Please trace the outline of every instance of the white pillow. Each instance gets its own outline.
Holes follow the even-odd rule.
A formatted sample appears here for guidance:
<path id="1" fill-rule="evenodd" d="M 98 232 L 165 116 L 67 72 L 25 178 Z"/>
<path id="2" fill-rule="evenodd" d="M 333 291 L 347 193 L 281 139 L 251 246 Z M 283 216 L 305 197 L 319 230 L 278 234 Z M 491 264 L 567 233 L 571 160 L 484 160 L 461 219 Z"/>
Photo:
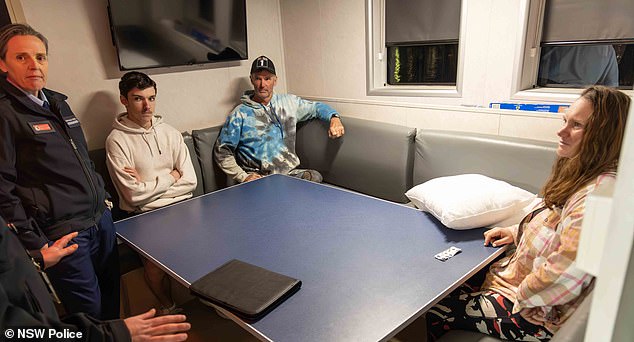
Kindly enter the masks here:
<path id="1" fill-rule="evenodd" d="M 511 216 L 499 222 L 489 225 L 489 227 L 508 227 L 517 224 L 519 224 L 521 220 L 539 206 L 541 205 L 543 198 L 539 197 L 534 197 L 536 198 L 524 207 L 518 210 Z"/>
<path id="2" fill-rule="evenodd" d="M 534 194 L 505 182 L 493 179 L 483 175 L 475 174 L 467 174 L 454 176 L 436 178 L 416 186 L 404 193 L 418 208 L 431 213 L 446 226 L 453 229 L 468 229 L 482 227 L 507 219 L 527 205 L 535 198 Z"/>

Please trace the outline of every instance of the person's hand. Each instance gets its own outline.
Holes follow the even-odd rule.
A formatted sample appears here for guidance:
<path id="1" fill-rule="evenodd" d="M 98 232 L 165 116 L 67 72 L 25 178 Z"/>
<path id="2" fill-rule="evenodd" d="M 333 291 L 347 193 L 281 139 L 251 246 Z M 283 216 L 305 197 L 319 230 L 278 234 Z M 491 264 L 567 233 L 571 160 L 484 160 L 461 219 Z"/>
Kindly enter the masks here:
<path id="1" fill-rule="evenodd" d="M 254 180 L 261 178 L 263 176 L 257 173 L 249 173 L 247 177 L 244 180 L 244 182 L 246 182 Z"/>
<path id="2" fill-rule="evenodd" d="M 141 178 L 137 171 L 134 168 L 125 166 L 123 169 L 124 171 L 125 172 L 132 176 L 136 181 L 140 183 L 141 182 Z"/>
<path id="3" fill-rule="evenodd" d="M 484 233 L 485 240 L 484 243 L 485 246 L 489 245 L 489 243 L 494 247 L 496 247 L 514 243 L 513 230 L 509 227 L 496 227 L 485 232 Z"/>
<path id="4" fill-rule="evenodd" d="M 168 315 L 155 317 L 156 310 L 152 309 L 142 314 L 124 319 L 124 322 L 130 332 L 131 338 L 133 342 L 159 341 L 185 341 L 188 336 L 186 332 L 192 327 L 186 321 L 186 315 Z"/>
<path id="5" fill-rule="evenodd" d="M 344 135 L 345 133 L 344 127 L 339 117 L 332 117 L 330 121 L 330 126 L 328 132 L 329 138 L 333 139 L 338 138 Z"/>
<path id="6" fill-rule="evenodd" d="M 531 323 L 535 325 L 543 325 L 543 322 L 540 322 L 540 321 L 533 318 L 535 316 L 539 317 L 541 314 L 541 308 L 537 307 L 532 307 L 534 308 L 524 308 L 519 311 L 520 315 L 526 320 Z"/>
<path id="7" fill-rule="evenodd" d="M 170 174 L 175 180 L 176 181 L 178 181 L 181 177 L 182 176 L 180 172 L 181 171 L 179 171 L 175 169 L 171 171 Z"/>
<path id="8" fill-rule="evenodd" d="M 59 262 L 62 258 L 73 253 L 78 249 L 78 245 L 74 244 L 67 246 L 71 239 L 75 238 L 78 234 L 78 232 L 74 232 L 66 235 L 56 241 L 51 245 L 46 244 L 39 250 L 42 255 L 42 259 L 44 264 L 43 268 L 47 268 L 53 266 Z"/>

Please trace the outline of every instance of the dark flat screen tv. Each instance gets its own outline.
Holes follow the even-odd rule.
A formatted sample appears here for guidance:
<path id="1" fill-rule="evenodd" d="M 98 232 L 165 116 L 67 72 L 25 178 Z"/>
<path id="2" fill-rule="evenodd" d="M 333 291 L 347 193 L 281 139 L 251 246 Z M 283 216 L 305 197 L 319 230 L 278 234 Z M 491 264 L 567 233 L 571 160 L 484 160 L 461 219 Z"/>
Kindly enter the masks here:
<path id="1" fill-rule="evenodd" d="M 126 70 L 177 66 L 247 59 L 246 0 L 109 0 L 108 10 L 113 41 L 117 51 L 120 70 Z"/>

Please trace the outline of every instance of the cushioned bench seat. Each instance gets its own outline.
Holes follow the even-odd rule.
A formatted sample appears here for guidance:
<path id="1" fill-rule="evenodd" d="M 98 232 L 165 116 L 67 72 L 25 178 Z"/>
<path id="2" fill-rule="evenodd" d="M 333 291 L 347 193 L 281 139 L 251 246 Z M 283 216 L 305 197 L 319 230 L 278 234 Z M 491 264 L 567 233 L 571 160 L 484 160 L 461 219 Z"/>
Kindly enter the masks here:
<path id="1" fill-rule="evenodd" d="M 204 194 L 204 182 L 202 174 L 201 166 L 198 160 L 194 142 L 192 135 L 186 132 L 182 133 L 184 141 L 187 146 L 197 179 L 197 185 L 193 192 L 193 196 L 199 196 Z"/>
<path id="2" fill-rule="evenodd" d="M 545 183 L 549 175 L 556 156 L 556 143 L 525 139 L 461 132 L 418 129 L 416 135 L 413 180 L 415 185 L 437 177 L 448 176 L 471 173 L 476 173 L 507 182 L 536 194 Z"/>
<path id="3" fill-rule="evenodd" d="M 225 187 L 231 185 L 229 179 L 219 167 L 213 159 L 213 148 L 222 126 L 216 126 L 203 129 L 193 130 L 191 134 L 194 142 L 195 151 L 195 155 L 200 166 L 201 172 L 201 177 L 199 183 L 203 185 L 204 193 L 208 193 Z"/>
<path id="4" fill-rule="evenodd" d="M 328 124 L 317 120 L 313 120 L 299 125 L 297 133 L 296 151 L 301 161 L 300 168 L 306 168 L 318 170 L 323 176 L 324 182 L 380 198 L 401 203 L 408 202 L 404 194 L 412 185 L 412 175 L 415 129 L 407 127 L 352 118 L 342 118 L 346 133 L 341 139 L 329 139 L 327 134 Z"/>

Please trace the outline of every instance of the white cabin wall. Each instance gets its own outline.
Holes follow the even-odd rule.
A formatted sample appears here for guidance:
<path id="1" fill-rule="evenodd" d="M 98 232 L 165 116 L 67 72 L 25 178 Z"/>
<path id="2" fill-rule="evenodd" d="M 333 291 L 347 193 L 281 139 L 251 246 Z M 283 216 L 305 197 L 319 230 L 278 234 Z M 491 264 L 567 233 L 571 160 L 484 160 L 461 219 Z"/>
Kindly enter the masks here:
<path id="1" fill-rule="evenodd" d="M 465 131 L 557 141 L 556 132 L 562 122 L 559 114 L 500 111 L 486 108 L 490 102 L 510 101 L 512 83 L 516 43 L 521 28 L 520 1 L 496 0 L 468 1 L 466 22 L 465 59 L 462 96 L 457 98 L 441 97 L 366 96 L 366 0 L 280 0 L 288 90 L 292 93 L 331 104 L 345 116 L 355 117 L 416 127 Z"/>
<path id="2" fill-rule="evenodd" d="M 16 15 L 18 19 L 31 25 L 49 39 L 49 75 L 47 87 L 65 94 L 69 97 L 68 101 L 81 123 L 91 149 L 102 147 L 115 115 L 125 109 L 119 102 L 118 81 L 124 72 L 119 71 L 116 52 L 111 40 L 106 0 L 21 0 L 14 8 L 21 12 Z M 277 84 L 277 89 L 282 92 L 286 91 L 279 4 L 278 0 L 247 0 L 247 14 L 249 61 L 219 63 L 206 65 L 143 70 L 157 82 L 157 114 L 163 115 L 166 122 L 183 132 L 223 123 L 227 115 L 238 102 L 239 97 L 244 90 L 251 88 L 248 78 L 250 62 L 254 57 L 264 54 L 279 62 L 276 66 L 281 76 Z"/>

